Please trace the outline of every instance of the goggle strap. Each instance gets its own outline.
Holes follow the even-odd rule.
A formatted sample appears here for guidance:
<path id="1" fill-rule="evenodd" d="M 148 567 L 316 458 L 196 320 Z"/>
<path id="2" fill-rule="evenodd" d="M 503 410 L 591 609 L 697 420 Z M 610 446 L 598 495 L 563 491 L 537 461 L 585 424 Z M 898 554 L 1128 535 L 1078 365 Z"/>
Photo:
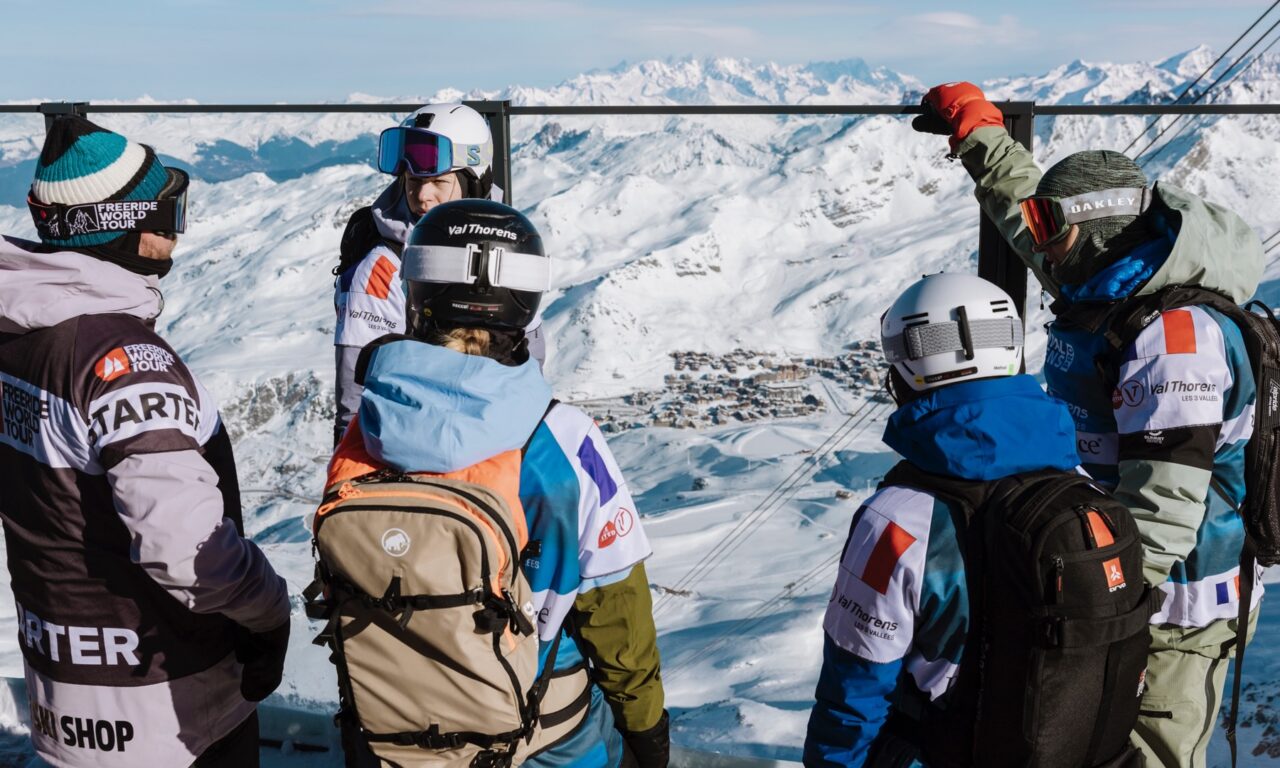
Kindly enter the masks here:
<path id="1" fill-rule="evenodd" d="M 159 200 L 130 200 L 89 203 L 69 206 L 60 204 L 42 204 L 29 194 L 27 203 L 36 227 L 42 239 L 63 240 L 78 236 L 103 232 L 129 232 L 138 231 L 182 233 L 185 229 L 185 191 L 181 196 Z"/>
<path id="2" fill-rule="evenodd" d="M 1024 342 L 1024 330 L 1018 318 L 1009 317 L 972 320 L 967 321 L 970 343 L 967 348 L 962 337 L 960 323 L 954 321 L 922 324 L 906 328 L 903 333 L 884 339 L 884 353 L 888 362 L 893 363 L 919 359 L 934 355 L 990 348 L 1010 348 L 1022 346 Z"/>
<path id="3" fill-rule="evenodd" d="M 475 256 L 481 252 L 475 244 L 468 247 L 411 245 L 404 247 L 402 269 L 403 278 L 410 281 L 461 284 L 474 284 L 478 278 L 475 272 Z M 550 289 L 550 259 L 540 255 L 508 251 L 499 246 L 489 248 L 488 277 L 491 285 L 515 290 L 544 292 Z"/>
<path id="4" fill-rule="evenodd" d="M 1066 198 L 1062 198 L 1059 202 L 1065 220 L 1069 225 L 1109 217 L 1127 215 L 1139 216 L 1150 207 L 1152 200 L 1152 190 L 1148 187 L 1142 188 L 1116 188 L 1081 194 Z"/>

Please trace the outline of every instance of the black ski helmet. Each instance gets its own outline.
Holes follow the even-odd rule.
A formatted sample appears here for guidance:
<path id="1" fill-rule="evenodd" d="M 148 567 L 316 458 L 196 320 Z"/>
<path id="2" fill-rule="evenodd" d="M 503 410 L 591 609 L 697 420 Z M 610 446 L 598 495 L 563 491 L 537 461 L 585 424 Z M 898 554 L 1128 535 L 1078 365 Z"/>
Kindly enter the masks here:
<path id="1" fill-rule="evenodd" d="M 401 277 L 406 285 L 408 333 L 425 340 L 438 328 L 474 327 L 505 331 L 523 330 L 535 317 L 543 294 L 550 286 L 550 263 L 537 230 L 523 214 L 507 205 L 486 199 L 463 199 L 438 205 L 430 209 L 412 229 L 403 248 Z"/>

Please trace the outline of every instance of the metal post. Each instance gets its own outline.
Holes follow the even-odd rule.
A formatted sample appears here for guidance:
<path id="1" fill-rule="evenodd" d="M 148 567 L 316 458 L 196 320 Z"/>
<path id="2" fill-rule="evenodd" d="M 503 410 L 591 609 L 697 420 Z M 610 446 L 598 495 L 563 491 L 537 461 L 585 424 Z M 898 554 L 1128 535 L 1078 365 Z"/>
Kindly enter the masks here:
<path id="1" fill-rule="evenodd" d="M 1020 315 L 1025 318 L 1025 310 L 1028 269 L 1005 240 L 995 225 L 984 215 L 980 221 L 978 271 L 980 277 L 995 283 L 1011 296 Z M 1011 136 L 1030 150 L 1033 145 L 1035 102 L 1003 102 L 998 104 L 1005 117 L 1005 125 Z"/>
<path id="2" fill-rule="evenodd" d="M 56 117 L 62 115 L 71 115 L 73 114 L 84 115 L 87 102 L 50 102 L 39 104 L 38 111 L 45 116 L 45 130 L 48 131 Z"/>
<path id="3" fill-rule="evenodd" d="M 514 206 L 511 183 L 510 127 L 511 104 L 509 100 L 494 101 L 468 101 L 464 103 L 483 115 L 489 123 L 493 146 L 493 175 L 494 183 L 501 187 L 504 193 L 504 202 Z"/>

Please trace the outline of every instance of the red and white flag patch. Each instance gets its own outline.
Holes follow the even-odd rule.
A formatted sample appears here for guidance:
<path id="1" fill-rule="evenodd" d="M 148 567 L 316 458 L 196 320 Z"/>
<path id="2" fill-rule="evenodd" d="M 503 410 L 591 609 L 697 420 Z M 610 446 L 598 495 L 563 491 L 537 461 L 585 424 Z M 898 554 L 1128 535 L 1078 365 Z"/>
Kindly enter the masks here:
<path id="1" fill-rule="evenodd" d="M 1166 354 L 1196 353 L 1197 347 L 1194 319 L 1190 311 L 1185 309 L 1165 311 L 1162 317 Z"/>
<path id="2" fill-rule="evenodd" d="M 883 595 L 887 593 L 891 578 L 902 556 L 917 539 L 894 522 L 889 521 L 877 540 L 859 578 L 870 587 Z"/>

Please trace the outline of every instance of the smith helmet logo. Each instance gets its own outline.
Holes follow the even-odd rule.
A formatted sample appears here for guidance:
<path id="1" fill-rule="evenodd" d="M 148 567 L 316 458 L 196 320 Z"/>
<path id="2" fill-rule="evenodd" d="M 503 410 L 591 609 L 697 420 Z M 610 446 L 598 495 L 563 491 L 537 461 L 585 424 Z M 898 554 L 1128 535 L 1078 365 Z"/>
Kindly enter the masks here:
<path id="1" fill-rule="evenodd" d="M 127 374 L 135 372 L 168 372 L 175 362 L 174 355 L 161 347 L 150 344 L 132 344 L 115 348 L 102 357 L 95 365 L 94 372 L 102 381 L 109 382 Z"/>
<path id="2" fill-rule="evenodd" d="M 410 538 L 402 529 L 396 528 L 391 528 L 384 532 L 381 541 L 382 547 L 386 553 L 394 557 L 402 557 L 409 551 L 410 545 Z"/>
<path id="3" fill-rule="evenodd" d="M 467 159 L 468 165 L 480 165 L 482 161 L 481 154 L 481 147 L 477 146 L 468 147 Z"/>
<path id="4" fill-rule="evenodd" d="M 602 549 L 612 545 L 616 540 L 629 534 L 634 528 L 634 517 L 632 512 L 624 508 L 620 508 L 613 520 L 605 524 L 598 537 L 598 547 Z"/>
<path id="5" fill-rule="evenodd" d="M 34 394 L 10 384 L 0 383 L 0 435 L 6 435 L 16 442 L 28 447 L 32 446 L 36 438 L 41 433 L 41 422 L 48 418 L 48 403 L 38 394 Z"/>
<path id="6" fill-rule="evenodd" d="M 135 229 L 137 222 L 158 210 L 159 201 L 122 201 L 118 202 L 98 203 L 71 207 L 67 212 L 68 237 L 105 231 L 127 231 Z"/>
<path id="7" fill-rule="evenodd" d="M 1126 587 L 1126 583 L 1119 557 L 1104 562 L 1102 567 L 1107 580 L 1108 591 L 1113 592 Z"/>

